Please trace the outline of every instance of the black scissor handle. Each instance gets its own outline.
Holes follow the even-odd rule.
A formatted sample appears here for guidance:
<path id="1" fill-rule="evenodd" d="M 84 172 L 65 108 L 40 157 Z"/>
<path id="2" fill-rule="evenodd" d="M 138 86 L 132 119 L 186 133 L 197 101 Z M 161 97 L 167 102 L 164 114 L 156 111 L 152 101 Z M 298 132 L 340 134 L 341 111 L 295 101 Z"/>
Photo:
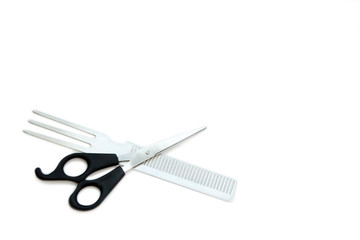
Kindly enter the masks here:
<path id="1" fill-rule="evenodd" d="M 93 180 L 88 180 L 82 181 L 78 183 L 77 187 L 71 196 L 70 195 L 69 202 L 70 206 L 74 208 L 74 209 L 86 211 L 87 210 L 91 210 L 95 208 L 101 204 L 102 202 L 116 185 L 124 176 L 125 174 L 122 168 L 120 166 L 103 176 L 97 179 Z M 96 202 L 90 205 L 83 205 L 79 203 L 77 198 L 80 191 L 85 188 L 91 186 L 98 188 L 100 191 L 100 196 Z"/>
<path id="2" fill-rule="evenodd" d="M 35 173 L 38 178 L 42 180 L 65 180 L 72 181 L 78 183 L 77 187 L 69 199 L 69 203 L 72 208 L 79 210 L 90 210 L 95 208 L 101 204 L 101 203 L 116 185 L 123 177 L 125 174 L 122 168 L 119 166 L 103 176 L 97 179 L 91 180 L 85 180 L 89 175 L 101 169 L 117 165 L 119 164 L 116 154 L 83 153 L 75 153 L 67 156 L 62 159 L 59 163 L 55 170 L 49 174 L 44 174 L 39 167 L 35 169 Z M 100 190 L 100 196 L 98 200 L 94 203 L 90 205 L 83 205 L 78 202 L 77 198 L 80 191 L 89 186 L 94 186 Z M 81 158 L 87 162 L 87 168 L 84 173 L 83 173 L 78 176 L 68 176 L 64 171 L 64 167 L 66 163 L 75 158 Z"/>
<path id="3" fill-rule="evenodd" d="M 72 181 L 78 183 L 85 180 L 89 175 L 101 169 L 108 167 L 117 165 L 119 163 L 116 154 L 88 153 L 73 153 L 63 158 L 59 163 L 55 170 L 49 174 L 44 174 L 39 167 L 35 169 L 35 173 L 38 178 L 42 180 L 65 180 Z M 75 158 L 81 158 L 87 162 L 87 168 L 84 173 L 77 176 L 68 176 L 64 171 L 64 167 L 66 163 Z"/>

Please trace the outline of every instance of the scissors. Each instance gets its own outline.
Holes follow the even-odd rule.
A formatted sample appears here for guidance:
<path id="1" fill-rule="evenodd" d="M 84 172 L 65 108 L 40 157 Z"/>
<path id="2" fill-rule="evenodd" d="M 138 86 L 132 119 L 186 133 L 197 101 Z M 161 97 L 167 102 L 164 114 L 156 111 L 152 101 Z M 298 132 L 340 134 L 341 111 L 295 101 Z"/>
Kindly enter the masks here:
<path id="1" fill-rule="evenodd" d="M 67 156 L 62 159 L 54 171 L 49 174 L 44 174 L 39 167 L 35 169 L 35 173 L 38 178 L 42 180 L 67 180 L 77 183 L 77 186 L 74 192 L 69 196 L 69 203 L 71 207 L 77 210 L 91 210 L 99 206 L 117 184 L 125 175 L 125 173 L 142 163 L 158 155 L 179 143 L 205 129 L 205 126 L 197 129 L 171 137 L 166 139 L 141 148 L 136 151 L 122 155 L 109 153 L 74 153 Z M 80 191 L 89 186 L 97 187 L 100 191 L 100 195 L 97 201 L 89 205 L 83 205 L 79 203 L 77 198 Z M 77 176 L 70 176 L 65 173 L 64 168 L 65 164 L 75 158 L 79 158 L 85 160 L 87 164 L 87 169 L 81 174 Z M 108 173 L 96 179 L 90 180 L 85 179 L 90 175 L 98 170 L 117 165 L 119 165 Z M 123 167 L 119 164 L 124 162 L 128 162 Z"/>

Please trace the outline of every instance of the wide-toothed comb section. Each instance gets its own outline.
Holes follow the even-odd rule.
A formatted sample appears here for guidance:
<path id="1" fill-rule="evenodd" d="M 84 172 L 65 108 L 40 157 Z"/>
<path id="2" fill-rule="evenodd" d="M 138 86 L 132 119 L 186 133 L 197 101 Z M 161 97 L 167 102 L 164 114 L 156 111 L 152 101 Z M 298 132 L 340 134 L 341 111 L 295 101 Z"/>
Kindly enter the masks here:
<path id="1" fill-rule="evenodd" d="M 147 173 L 178 184 L 224 200 L 230 201 L 234 196 L 236 185 L 236 180 L 190 164 L 167 156 L 160 155 L 149 160 L 135 168 L 136 170 Z M 132 151 L 136 151 L 139 147 L 134 145 Z"/>

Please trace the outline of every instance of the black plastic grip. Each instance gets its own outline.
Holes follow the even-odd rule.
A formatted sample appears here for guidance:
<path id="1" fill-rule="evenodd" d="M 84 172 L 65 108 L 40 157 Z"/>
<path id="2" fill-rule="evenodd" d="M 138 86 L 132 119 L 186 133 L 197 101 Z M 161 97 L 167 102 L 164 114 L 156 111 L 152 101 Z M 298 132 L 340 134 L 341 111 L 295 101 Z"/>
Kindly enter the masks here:
<path id="1" fill-rule="evenodd" d="M 117 165 L 119 163 L 116 154 L 86 153 L 73 153 L 63 158 L 59 163 L 55 170 L 49 174 L 44 174 L 39 167 L 35 169 L 35 173 L 38 178 L 42 180 L 67 180 L 72 181 L 78 183 L 86 179 L 92 173 L 104 168 Z M 66 163 L 75 158 L 79 158 L 84 159 L 87 163 L 87 168 L 84 173 L 78 176 L 68 176 L 64 171 L 64 167 Z"/>
<path id="2" fill-rule="evenodd" d="M 75 190 L 71 196 L 70 195 L 69 202 L 70 206 L 74 208 L 75 209 L 84 211 L 93 209 L 100 205 L 101 203 L 107 196 L 111 191 L 124 176 L 125 174 L 122 168 L 119 166 L 107 174 L 97 179 L 93 180 L 87 180 L 80 182 Z M 79 203 L 77 198 L 80 191 L 88 186 L 92 186 L 97 187 L 100 191 L 100 196 L 98 200 L 94 203 L 90 205 L 83 205 Z"/>

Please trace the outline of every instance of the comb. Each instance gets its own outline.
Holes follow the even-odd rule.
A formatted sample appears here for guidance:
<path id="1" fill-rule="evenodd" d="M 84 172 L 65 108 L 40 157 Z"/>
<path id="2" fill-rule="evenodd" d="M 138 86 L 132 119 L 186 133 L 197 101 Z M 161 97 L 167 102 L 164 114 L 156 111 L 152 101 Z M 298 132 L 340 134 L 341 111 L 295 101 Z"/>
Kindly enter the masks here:
<path id="1" fill-rule="evenodd" d="M 136 170 L 188 188 L 226 201 L 231 201 L 234 196 L 237 184 L 236 180 L 190 164 L 162 154 L 134 168 Z M 33 113 L 45 118 L 72 128 L 94 136 L 92 137 L 87 137 L 81 134 L 76 133 L 33 120 L 29 120 L 30 123 L 36 126 L 78 141 L 88 144 L 88 148 L 83 146 L 59 139 L 28 130 L 23 131 L 32 136 L 63 146 L 80 152 L 95 153 L 114 153 L 118 155 L 122 155 L 132 151 L 138 150 L 140 146 L 128 142 L 120 144 L 113 141 L 106 135 L 100 132 L 68 121 L 34 109 Z"/>
<path id="2" fill-rule="evenodd" d="M 235 179 L 216 173 L 168 156 L 164 155 L 161 155 L 149 160 L 135 168 L 135 170 L 139 171 L 182 186 L 226 201 L 230 201 L 234 198 L 237 182 Z M 133 143 L 132 151 L 135 151 L 141 148 Z"/>

